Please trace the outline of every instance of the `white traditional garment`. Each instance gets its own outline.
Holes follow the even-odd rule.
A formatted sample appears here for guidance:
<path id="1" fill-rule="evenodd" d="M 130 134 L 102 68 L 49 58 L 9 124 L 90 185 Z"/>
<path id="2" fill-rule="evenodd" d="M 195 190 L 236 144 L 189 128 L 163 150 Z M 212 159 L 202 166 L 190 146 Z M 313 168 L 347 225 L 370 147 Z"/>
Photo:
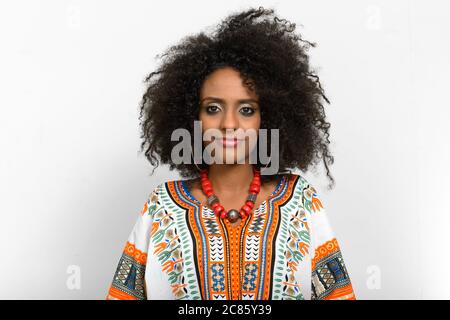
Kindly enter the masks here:
<path id="1" fill-rule="evenodd" d="M 150 193 L 127 241 L 107 295 L 106 299 L 129 299 L 246 300 L 356 299 L 339 245 L 330 225 L 326 212 L 315 188 L 308 183 L 303 176 L 295 174 L 279 175 L 275 191 L 236 227 L 227 220 L 218 218 L 210 208 L 193 197 L 188 188 L 186 180 L 169 181 L 159 185 Z"/>

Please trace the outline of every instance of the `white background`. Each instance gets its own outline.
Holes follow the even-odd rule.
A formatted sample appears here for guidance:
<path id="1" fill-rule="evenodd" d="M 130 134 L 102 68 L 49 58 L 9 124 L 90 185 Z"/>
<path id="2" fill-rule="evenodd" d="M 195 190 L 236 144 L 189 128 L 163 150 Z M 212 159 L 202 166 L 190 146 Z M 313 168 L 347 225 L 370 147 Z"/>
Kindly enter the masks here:
<path id="1" fill-rule="evenodd" d="M 0 5 L 0 251 L 0 299 L 104 299 L 126 240 L 150 190 L 163 181 L 179 177 L 162 166 L 150 177 L 151 167 L 139 150 L 138 106 L 144 89 L 143 78 L 157 66 L 155 56 L 187 35 L 196 33 L 214 25 L 230 13 L 253 6 L 273 7 L 280 16 L 297 23 L 299 33 L 319 45 L 310 51 L 312 64 L 317 70 L 331 103 L 327 109 L 335 163 L 331 168 L 337 186 L 330 192 L 322 169 L 304 174 L 320 192 L 339 242 L 358 299 L 450 299 L 450 279 L 446 274 L 450 260 L 448 253 L 450 217 L 446 199 L 449 193 L 448 97 L 450 5 L 444 1 L 233 1 L 2 1 Z M 80 287 L 74 289 L 67 286 L 73 267 L 80 271 Z"/>

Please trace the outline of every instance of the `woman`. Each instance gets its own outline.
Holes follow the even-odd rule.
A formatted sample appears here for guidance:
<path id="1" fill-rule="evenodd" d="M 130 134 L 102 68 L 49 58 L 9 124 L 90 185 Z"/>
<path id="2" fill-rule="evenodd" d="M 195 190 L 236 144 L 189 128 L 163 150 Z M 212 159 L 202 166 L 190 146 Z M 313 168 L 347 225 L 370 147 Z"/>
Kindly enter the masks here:
<path id="1" fill-rule="evenodd" d="M 150 194 L 127 241 L 106 299 L 232 299 L 257 300 L 280 299 L 356 299 L 339 247 L 316 189 L 301 175 L 290 173 L 287 168 L 306 169 L 322 157 L 329 179 L 333 182 L 328 167 L 334 161 L 328 149 L 329 124 L 325 119 L 323 101 L 327 101 L 318 78 L 310 69 L 307 49 L 313 45 L 294 33 L 295 25 L 278 18 L 271 9 L 258 8 L 231 15 L 223 21 L 210 36 L 203 33 L 183 39 L 182 43 L 169 49 L 159 70 L 150 74 L 145 81 L 149 84 L 141 105 L 143 149 L 146 145 L 145 155 L 153 166 L 161 162 L 176 170 L 186 179 L 160 183 Z M 202 152 L 210 145 L 219 146 L 211 153 L 215 161 L 207 163 L 203 156 L 198 163 L 174 161 L 173 149 L 178 143 L 172 139 L 173 132 L 181 128 L 195 136 L 194 124 L 199 120 L 203 134 L 213 128 L 224 135 L 217 139 L 201 139 Z M 258 158 L 255 164 L 249 160 L 251 152 L 259 148 L 247 137 L 238 140 L 237 130 L 254 130 L 260 133 L 262 129 L 277 129 L 279 133 L 279 149 L 271 151 L 265 164 Z M 261 172 L 275 162 L 278 166 L 275 174 L 266 175 Z M 234 152 L 242 145 L 244 153 Z M 187 158 L 194 159 L 193 152 Z"/>

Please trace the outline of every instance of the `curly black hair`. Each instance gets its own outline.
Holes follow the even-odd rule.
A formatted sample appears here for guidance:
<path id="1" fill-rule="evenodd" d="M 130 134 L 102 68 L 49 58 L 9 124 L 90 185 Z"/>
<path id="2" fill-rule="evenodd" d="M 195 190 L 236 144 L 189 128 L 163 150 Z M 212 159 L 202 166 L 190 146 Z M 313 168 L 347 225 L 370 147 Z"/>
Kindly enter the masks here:
<path id="1" fill-rule="evenodd" d="M 307 170 L 311 165 L 316 165 L 322 158 L 331 186 L 335 183 L 328 167 L 335 161 L 328 148 L 330 123 L 327 122 L 323 102 L 330 103 L 324 92 L 318 77 L 309 65 L 308 49 L 317 45 L 305 40 L 295 32 L 296 24 L 280 18 L 274 13 L 274 9 L 259 7 L 232 14 L 226 18 L 209 34 L 203 32 L 183 38 L 179 44 L 171 46 L 161 55 L 155 57 L 163 59 L 158 69 L 145 78 L 146 89 L 140 105 L 140 116 L 143 140 L 141 146 L 141 151 L 145 150 L 145 156 L 154 167 L 161 163 L 170 165 L 170 170 L 177 169 L 182 177 L 198 177 L 198 168 L 193 164 L 176 164 L 171 161 L 171 150 L 178 141 L 171 141 L 172 132 L 179 128 L 187 129 L 193 138 L 194 120 L 198 120 L 199 110 L 199 94 L 203 82 L 208 75 L 219 68 L 228 67 L 234 68 L 240 73 L 244 85 L 257 94 L 261 111 L 261 128 L 272 129 L 279 129 L 279 173 L 291 169 Z"/>

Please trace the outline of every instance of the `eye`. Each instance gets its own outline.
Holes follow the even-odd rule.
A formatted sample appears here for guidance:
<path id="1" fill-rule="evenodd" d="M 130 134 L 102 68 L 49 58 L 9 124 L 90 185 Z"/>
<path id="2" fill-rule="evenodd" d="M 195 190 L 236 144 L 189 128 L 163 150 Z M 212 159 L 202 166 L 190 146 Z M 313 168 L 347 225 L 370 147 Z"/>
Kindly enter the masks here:
<path id="1" fill-rule="evenodd" d="M 245 116 L 250 116 L 254 114 L 255 113 L 255 109 L 249 105 L 246 105 L 240 109 L 239 112 Z"/>
<path id="2" fill-rule="evenodd" d="M 207 113 L 210 114 L 214 114 L 220 111 L 220 106 L 215 104 L 210 104 L 205 107 Z"/>

